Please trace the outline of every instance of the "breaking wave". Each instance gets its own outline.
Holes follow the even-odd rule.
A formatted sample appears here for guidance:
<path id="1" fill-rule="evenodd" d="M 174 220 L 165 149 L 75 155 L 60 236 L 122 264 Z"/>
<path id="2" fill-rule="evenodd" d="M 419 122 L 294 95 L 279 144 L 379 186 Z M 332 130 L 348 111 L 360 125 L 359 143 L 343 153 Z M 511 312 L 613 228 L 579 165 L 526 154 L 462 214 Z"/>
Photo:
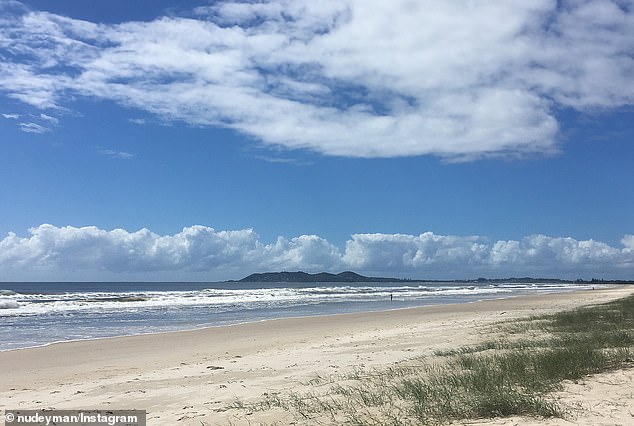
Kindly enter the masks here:
<path id="1" fill-rule="evenodd" d="M 440 304 L 444 298 L 451 297 L 502 296 L 517 292 L 532 291 L 558 291 L 579 289 L 585 286 L 542 284 L 521 284 L 514 283 L 497 285 L 432 285 L 428 284 L 399 286 L 363 285 L 356 286 L 346 285 L 303 287 L 289 287 L 249 289 L 241 288 L 210 288 L 199 290 L 178 291 L 68 292 L 56 294 L 38 293 L 20 294 L 7 290 L 3 290 L 0 308 L 18 310 L 0 312 L 0 316 L 15 315 L 25 316 L 88 311 L 106 313 L 110 311 L 133 310 L 172 309 L 200 306 L 212 309 L 225 309 L 233 307 L 244 309 L 267 309 L 310 304 L 379 302 L 392 299 L 404 302 L 429 301 L 437 299 Z"/>

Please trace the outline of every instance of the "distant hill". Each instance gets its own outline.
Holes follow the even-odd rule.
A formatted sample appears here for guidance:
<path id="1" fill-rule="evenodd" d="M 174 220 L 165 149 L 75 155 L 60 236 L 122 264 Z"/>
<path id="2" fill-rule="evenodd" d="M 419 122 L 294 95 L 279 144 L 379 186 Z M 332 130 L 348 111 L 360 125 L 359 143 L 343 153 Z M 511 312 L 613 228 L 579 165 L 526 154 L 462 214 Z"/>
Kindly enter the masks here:
<path id="1" fill-rule="evenodd" d="M 350 271 L 347 271 L 337 274 L 323 272 L 314 274 L 311 274 L 301 271 L 295 272 L 278 272 L 258 273 L 252 274 L 238 281 L 241 282 L 266 282 L 270 283 L 285 282 L 346 282 L 350 283 L 367 282 L 395 282 L 403 280 L 393 278 L 371 277 L 364 276 Z"/>
<path id="2" fill-rule="evenodd" d="M 457 280 L 429 280 L 376 277 L 369 277 L 361 275 L 351 271 L 347 271 L 337 274 L 323 272 L 312 274 L 300 271 L 295 272 L 278 272 L 256 273 L 250 275 L 238 281 L 231 280 L 227 282 L 272 283 L 310 283 L 314 282 L 329 283 L 363 283 L 400 282 L 453 283 L 491 284 L 508 283 L 554 283 L 601 284 L 634 284 L 634 281 L 592 279 L 586 281 L 579 279 L 575 281 L 549 278 L 515 277 L 490 279 L 484 278 Z"/>

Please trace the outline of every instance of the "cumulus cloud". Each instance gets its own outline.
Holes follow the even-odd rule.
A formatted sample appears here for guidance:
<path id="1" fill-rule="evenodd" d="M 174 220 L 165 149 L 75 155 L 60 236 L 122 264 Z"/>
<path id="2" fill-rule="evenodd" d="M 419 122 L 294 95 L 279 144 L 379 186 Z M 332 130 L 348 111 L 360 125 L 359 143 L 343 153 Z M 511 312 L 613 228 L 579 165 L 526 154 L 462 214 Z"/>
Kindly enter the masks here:
<path id="1" fill-rule="evenodd" d="M 627 252 L 634 252 L 634 235 L 628 234 L 629 235 L 625 235 L 621 242 L 626 248 Z"/>
<path id="2" fill-rule="evenodd" d="M 334 246 L 324 239 L 315 235 L 304 235 L 288 240 L 280 236 L 274 245 L 262 245 L 264 250 L 260 259 L 260 267 L 255 269 L 280 270 L 304 269 L 309 271 L 328 270 L 337 270 L 343 266 L 339 249 Z"/>
<path id="3" fill-rule="evenodd" d="M 337 272 L 348 269 L 362 273 L 420 278 L 472 278 L 478 276 L 501 277 L 530 275 L 571 278 L 585 277 L 630 278 L 634 272 L 634 236 L 625 235 L 620 249 L 598 241 L 539 235 L 528 236 L 520 240 L 490 242 L 487 238 L 479 236 L 444 236 L 428 232 L 418 235 L 396 234 L 355 234 L 347 241 L 343 250 L 317 235 L 303 235 L 292 238 L 279 237 L 274 243 L 263 242 L 254 230 L 219 231 L 205 226 L 192 226 L 172 235 L 160 235 L 146 229 L 131 232 L 121 229 L 105 230 L 94 227 L 61 227 L 45 224 L 29 230 L 29 235 L 23 237 L 10 233 L 0 241 L 0 274 L 22 280 L 44 277 L 59 279 L 127 279 L 131 277 L 161 279 L 217 279 L 240 278 L 254 272 L 287 270 L 324 271 Z"/>
<path id="4" fill-rule="evenodd" d="M 344 260 L 354 268 L 377 271 L 384 269 L 395 271 L 421 271 L 425 270 L 437 272 L 439 268 L 443 269 L 447 275 L 453 275 L 461 270 L 468 269 L 473 265 L 478 266 L 488 262 L 489 250 L 479 237 L 465 237 L 441 236 L 428 232 L 418 236 L 398 234 L 355 234 L 346 244 Z"/>
<path id="5" fill-rule="evenodd" d="M 338 266 L 339 251 L 326 241 L 316 236 L 301 236 L 287 240 L 281 237 L 273 244 L 263 244 L 253 230 L 217 231 L 212 228 L 201 226 L 188 227 L 173 235 L 162 236 L 145 229 L 133 232 L 120 229 L 108 231 L 93 227 L 59 227 L 46 224 L 30 229 L 29 237 L 19 237 L 13 232 L 0 241 L 0 269 L 22 270 L 28 274 L 29 269 L 58 271 L 62 270 L 91 271 L 98 276 L 101 272 L 128 273 L 155 273 L 174 271 L 186 273 L 203 273 L 209 276 L 224 276 L 229 272 L 292 268 L 303 268 L 307 270 L 323 270 Z"/>
<path id="6" fill-rule="evenodd" d="M 9 96 L 38 108 L 61 108 L 68 96 L 83 96 L 112 100 L 158 115 L 163 120 L 176 120 L 199 126 L 225 126 L 244 133 L 270 145 L 308 149 L 328 155 L 364 157 L 386 157 L 431 154 L 454 160 L 558 151 L 556 109 L 563 107 L 581 110 L 619 108 L 633 103 L 634 50 L 634 12 L 631 1 L 589 0 L 563 0 L 452 2 L 393 0 L 336 0 L 325 2 L 302 0 L 271 0 L 259 2 L 223 1 L 193 10 L 190 16 L 160 17 L 150 22 L 126 22 L 116 25 L 98 24 L 17 7 L 13 1 L 0 0 L 7 12 L 0 20 L 0 87 Z"/>

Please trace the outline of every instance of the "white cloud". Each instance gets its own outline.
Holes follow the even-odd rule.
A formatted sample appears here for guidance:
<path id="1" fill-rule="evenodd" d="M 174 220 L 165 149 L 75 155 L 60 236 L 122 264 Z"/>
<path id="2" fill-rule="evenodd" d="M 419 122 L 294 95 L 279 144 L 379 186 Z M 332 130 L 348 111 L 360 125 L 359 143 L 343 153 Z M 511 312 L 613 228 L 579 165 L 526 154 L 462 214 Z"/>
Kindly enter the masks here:
<path id="1" fill-rule="evenodd" d="M 50 131 L 51 129 L 49 128 L 36 123 L 30 122 L 22 122 L 18 124 L 20 128 L 23 132 L 29 133 L 33 133 L 42 134 Z"/>
<path id="2" fill-rule="evenodd" d="M 60 120 L 55 117 L 42 113 L 40 113 L 39 118 L 43 120 L 53 124 L 58 124 Z"/>
<path id="3" fill-rule="evenodd" d="M 12 232 L 0 241 L 0 274 L 18 280 L 40 279 L 44 277 L 63 280 L 82 279 L 202 279 L 209 280 L 239 278 L 253 272 L 288 270 L 323 271 L 337 272 L 349 269 L 362 273 L 420 278 L 456 278 L 525 276 L 577 278 L 581 277 L 630 278 L 634 272 L 634 241 L 631 234 L 622 239 L 623 248 L 619 248 L 597 241 L 539 235 L 528 236 L 520 240 L 489 242 L 486 238 L 478 236 L 444 236 L 429 232 L 418 235 L 394 234 L 355 234 L 347 241 L 344 251 L 317 235 L 303 235 L 288 239 L 280 236 L 274 243 L 262 242 L 254 230 L 220 231 L 204 226 L 192 226 L 172 235 L 159 235 L 146 229 L 132 232 L 121 229 L 108 231 L 93 227 L 61 227 L 46 224 L 30 229 L 28 236 L 21 237 Z"/>
<path id="4" fill-rule="evenodd" d="M 486 245 L 482 243 L 478 237 L 463 237 L 441 236 L 428 232 L 418 236 L 399 234 L 356 234 L 347 242 L 344 259 L 346 263 L 356 268 L 375 271 L 384 270 L 398 271 L 427 270 L 436 272 L 437 267 L 443 268 L 448 275 L 453 275 L 463 269 L 467 269 L 472 265 L 482 265 L 487 261 L 488 249 Z"/>
<path id="5" fill-rule="evenodd" d="M 629 235 L 625 235 L 621 242 L 626 248 L 628 252 L 634 253 L 634 235 L 628 234 Z"/>
<path id="6" fill-rule="evenodd" d="M 112 158 L 117 159 L 130 160 L 134 158 L 134 154 L 123 151 L 119 151 L 108 149 L 103 149 L 98 151 L 100 153 L 99 154 Z"/>
<path id="7" fill-rule="evenodd" d="M 0 46 L 7 59 L 0 64 L 0 86 L 10 96 L 38 108 L 59 108 L 70 94 L 112 100 L 156 114 L 166 120 L 179 120 L 193 125 L 230 127 L 269 144 L 289 148 L 305 148 L 329 155 L 365 157 L 383 157 L 431 154 L 454 160 L 558 151 L 556 108 L 567 107 L 583 110 L 619 108 L 633 103 L 634 51 L 634 12 L 631 2 L 602 0 L 449 2 L 396 0 L 335 0 L 327 2 L 272 0 L 254 3 L 224 1 L 194 10 L 191 17 L 163 17 L 150 22 L 127 22 L 117 25 L 96 24 L 40 12 L 12 13 L 0 20 Z"/>
<path id="8" fill-rule="evenodd" d="M 285 164 L 291 164 L 299 166 L 303 166 L 311 164 L 311 163 L 293 158 L 264 155 L 253 155 L 252 157 L 258 160 L 270 163 Z"/>
<path id="9" fill-rule="evenodd" d="M 263 245 L 264 251 L 260 262 L 262 266 L 258 269 L 277 270 L 305 269 L 310 271 L 329 270 L 336 270 L 343 266 L 341 260 L 341 256 L 338 249 L 326 240 L 315 235 L 304 235 L 288 240 L 280 236 L 274 245 Z"/>
<path id="10" fill-rule="evenodd" d="M 11 114 L 3 113 L 2 116 L 6 119 L 12 119 L 14 120 L 19 118 L 21 116 L 18 114 L 13 113 Z"/>
<path id="11" fill-rule="evenodd" d="M 32 268 L 59 273 L 65 271 L 71 276 L 89 271 L 96 277 L 106 273 L 130 273 L 153 274 L 164 272 L 198 273 L 210 277 L 242 274 L 246 271 L 292 268 L 315 270 L 329 269 L 338 265 L 339 255 L 337 249 L 326 241 L 316 236 L 301 236 L 288 240 L 281 238 L 274 244 L 263 244 L 253 230 L 219 231 L 203 226 L 194 226 L 183 229 L 179 234 L 160 236 L 146 229 L 133 232 L 118 229 L 107 231 L 94 227 L 59 227 L 46 224 L 30 229 L 30 236 L 22 238 L 11 233 L 0 242 L 0 270 L 10 270 L 14 274 L 21 271 L 27 276 Z"/>

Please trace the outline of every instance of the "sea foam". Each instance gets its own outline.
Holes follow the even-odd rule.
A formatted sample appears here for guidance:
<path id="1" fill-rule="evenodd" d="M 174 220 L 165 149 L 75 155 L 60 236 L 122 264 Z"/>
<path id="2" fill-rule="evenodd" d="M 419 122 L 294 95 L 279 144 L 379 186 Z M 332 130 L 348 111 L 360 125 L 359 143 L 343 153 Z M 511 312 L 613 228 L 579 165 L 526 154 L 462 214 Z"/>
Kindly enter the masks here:
<path id="1" fill-rule="evenodd" d="M 15 309 L 19 308 L 19 304 L 16 301 L 7 299 L 0 299 L 0 309 Z"/>

